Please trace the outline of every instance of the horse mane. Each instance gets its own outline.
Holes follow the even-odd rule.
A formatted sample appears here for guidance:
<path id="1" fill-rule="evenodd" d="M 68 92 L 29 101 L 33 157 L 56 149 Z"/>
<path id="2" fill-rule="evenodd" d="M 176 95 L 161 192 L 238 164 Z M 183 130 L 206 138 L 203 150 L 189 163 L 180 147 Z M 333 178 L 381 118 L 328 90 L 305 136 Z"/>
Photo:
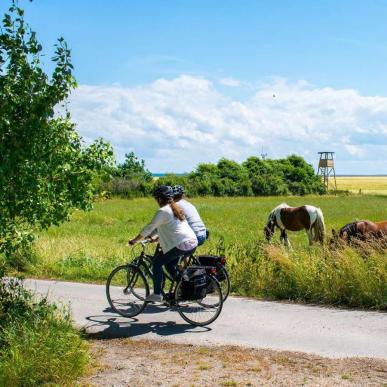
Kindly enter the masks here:
<path id="1" fill-rule="evenodd" d="M 339 231 L 339 235 L 342 236 L 345 232 L 349 235 L 347 236 L 354 236 L 357 234 L 358 230 L 357 223 L 360 221 L 356 221 L 349 223 L 342 227 Z"/>

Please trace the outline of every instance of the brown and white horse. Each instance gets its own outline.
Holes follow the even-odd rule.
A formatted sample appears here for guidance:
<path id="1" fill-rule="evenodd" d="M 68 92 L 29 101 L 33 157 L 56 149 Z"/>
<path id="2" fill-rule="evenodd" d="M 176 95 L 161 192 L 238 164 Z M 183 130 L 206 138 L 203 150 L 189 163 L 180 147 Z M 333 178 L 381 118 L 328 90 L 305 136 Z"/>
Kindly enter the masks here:
<path id="1" fill-rule="evenodd" d="M 310 245 L 318 241 L 323 245 L 325 234 L 325 226 L 323 214 L 321 209 L 310 205 L 306 205 L 299 207 L 289 207 L 286 203 L 282 203 L 271 211 L 270 215 L 269 215 L 267 224 L 264 229 L 266 239 L 270 241 L 275 231 L 276 226 L 280 229 L 281 233 L 280 239 L 285 245 L 289 246 L 290 244 L 285 230 L 294 231 L 299 231 L 305 229 L 308 236 Z"/>
<path id="2" fill-rule="evenodd" d="M 333 240 L 341 240 L 345 242 L 350 243 L 353 238 L 365 241 L 371 239 L 379 239 L 387 236 L 387 221 L 379 222 L 374 222 L 367 220 L 357 221 L 347 224 L 340 229 L 338 235 L 332 228 Z"/>

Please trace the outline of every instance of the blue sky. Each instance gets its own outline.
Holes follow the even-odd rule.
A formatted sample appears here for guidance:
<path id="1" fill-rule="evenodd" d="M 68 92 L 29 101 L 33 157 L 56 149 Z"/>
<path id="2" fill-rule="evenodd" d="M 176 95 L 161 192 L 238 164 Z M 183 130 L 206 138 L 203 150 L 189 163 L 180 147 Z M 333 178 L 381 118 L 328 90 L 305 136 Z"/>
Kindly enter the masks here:
<path id="1" fill-rule="evenodd" d="M 263 148 L 274 158 L 297 152 L 315 164 L 316 152 L 322 147 L 330 147 L 337 152 L 339 173 L 387 173 L 387 0 L 284 1 L 226 1 L 168 1 L 36 0 L 32 3 L 20 0 L 21 5 L 26 9 L 26 18 L 37 32 L 49 59 L 56 36 L 63 35 L 72 49 L 77 80 L 80 86 L 73 99 L 73 115 L 83 136 L 88 140 L 103 134 L 116 146 L 119 160 L 126 151 L 133 150 L 146 160 L 154 172 L 173 170 L 180 172 L 192 168 L 200 161 L 214 161 L 223 155 L 240 161 Z M 323 131 L 330 131 L 326 134 L 308 141 L 308 137 Z M 203 151 L 203 135 L 209 145 L 208 150 Z M 152 140 L 146 139 L 146 133 L 152 133 Z"/>

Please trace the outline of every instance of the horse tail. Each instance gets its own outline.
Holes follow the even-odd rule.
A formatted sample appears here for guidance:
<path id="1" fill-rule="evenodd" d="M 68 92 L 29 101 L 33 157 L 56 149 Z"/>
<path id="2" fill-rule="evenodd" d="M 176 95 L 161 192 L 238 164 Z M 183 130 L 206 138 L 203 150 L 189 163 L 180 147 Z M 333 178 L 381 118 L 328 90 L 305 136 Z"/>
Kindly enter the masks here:
<path id="1" fill-rule="evenodd" d="M 321 209 L 320 208 L 316 208 L 317 217 L 315 222 L 313 226 L 314 227 L 315 241 L 319 241 L 322 243 L 324 242 L 325 234 L 326 234 L 326 230 L 323 213 Z"/>

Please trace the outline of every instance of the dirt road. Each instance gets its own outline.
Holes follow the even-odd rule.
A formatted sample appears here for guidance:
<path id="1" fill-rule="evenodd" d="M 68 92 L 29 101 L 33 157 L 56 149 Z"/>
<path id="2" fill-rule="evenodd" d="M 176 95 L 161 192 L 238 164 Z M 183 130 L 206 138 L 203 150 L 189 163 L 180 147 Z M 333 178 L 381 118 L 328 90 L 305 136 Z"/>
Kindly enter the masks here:
<path id="1" fill-rule="evenodd" d="M 74 320 L 77 325 L 86 329 L 89 333 L 112 338 L 130 337 L 134 339 L 153 339 L 175 343 L 186 343 L 204 345 L 235 345 L 247 347 L 306 352 L 331 357 L 348 357 L 357 356 L 387 359 L 387 313 L 349 310 L 275 302 L 260 301 L 243 298 L 230 297 L 225 304 L 221 315 L 216 322 L 206 328 L 196 328 L 186 324 L 177 313 L 164 307 L 148 306 L 144 312 L 135 319 L 126 319 L 118 316 L 111 312 L 105 296 L 105 287 L 101 285 L 35 280 L 26 280 L 27 287 L 41 294 L 48 294 L 50 299 L 70 305 Z"/>

